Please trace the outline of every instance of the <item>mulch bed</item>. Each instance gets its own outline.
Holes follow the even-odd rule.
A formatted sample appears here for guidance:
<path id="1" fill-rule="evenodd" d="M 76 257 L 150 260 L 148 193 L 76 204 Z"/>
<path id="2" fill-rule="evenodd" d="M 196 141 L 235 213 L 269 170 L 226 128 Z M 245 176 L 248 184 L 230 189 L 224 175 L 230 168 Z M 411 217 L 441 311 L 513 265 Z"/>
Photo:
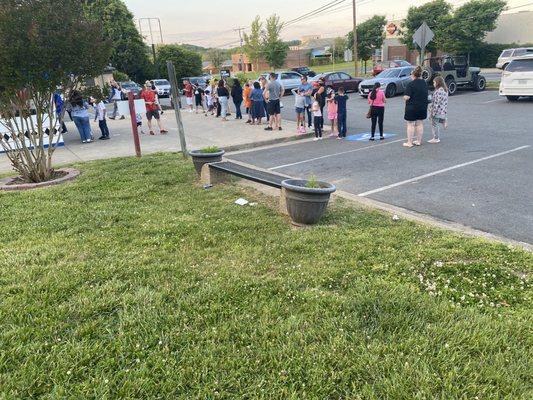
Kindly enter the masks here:
<path id="1" fill-rule="evenodd" d="M 0 190 L 7 191 L 19 191 L 52 186 L 55 185 L 70 181 L 76 178 L 80 173 L 77 169 L 65 168 L 58 170 L 54 171 L 52 178 L 48 181 L 36 183 L 30 183 L 26 182 L 20 177 L 13 177 L 2 179 L 0 181 Z"/>

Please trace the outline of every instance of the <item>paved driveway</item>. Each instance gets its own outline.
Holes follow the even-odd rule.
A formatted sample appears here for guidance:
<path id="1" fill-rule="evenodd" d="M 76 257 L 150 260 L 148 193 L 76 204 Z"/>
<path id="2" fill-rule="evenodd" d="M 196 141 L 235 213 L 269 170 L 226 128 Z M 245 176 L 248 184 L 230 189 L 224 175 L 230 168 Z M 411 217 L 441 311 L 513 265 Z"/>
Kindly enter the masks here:
<path id="1" fill-rule="evenodd" d="M 528 99 L 515 103 L 509 103 L 494 91 L 480 92 L 463 92 L 450 99 L 450 127 L 443 135 L 442 142 L 437 145 L 425 144 L 418 148 L 407 149 L 401 146 L 404 138 L 403 101 L 401 97 L 388 100 L 386 115 L 386 132 L 391 134 L 386 141 L 371 143 L 362 136 L 368 131 L 368 121 L 364 117 L 367 110 L 367 102 L 353 93 L 349 102 L 348 134 L 354 141 L 329 139 L 317 142 L 307 141 L 285 146 L 230 155 L 230 158 L 297 177 L 307 177 L 313 174 L 321 179 L 333 182 L 344 191 L 433 216 L 522 242 L 533 244 L 533 127 L 531 120 L 533 101 Z M 284 117 L 294 119 L 292 97 L 286 96 Z M 427 128 L 426 141 L 431 136 Z"/>

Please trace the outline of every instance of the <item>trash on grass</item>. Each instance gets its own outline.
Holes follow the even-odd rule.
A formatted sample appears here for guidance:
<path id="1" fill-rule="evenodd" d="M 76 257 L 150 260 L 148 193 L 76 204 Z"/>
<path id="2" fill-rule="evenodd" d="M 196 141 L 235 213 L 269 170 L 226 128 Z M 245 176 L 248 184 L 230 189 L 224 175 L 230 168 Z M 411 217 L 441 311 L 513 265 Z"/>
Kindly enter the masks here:
<path id="1" fill-rule="evenodd" d="M 207 190 L 208 189 L 212 188 L 214 186 L 211 184 L 206 184 L 202 186 L 204 187 L 203 188 Z"/>
<path id="2" fill-rule="evenodd" d="M 392 218 L 394 221 L 398 221 L 400 219 L 398 215 L 394 214 Z"/>
<path id="3" fill-rule="evenodd" d="M 249 204 L 249 203 L 246 199 L 242 198 L 240 198 L 235 201 L 235 204 L 243 206 Z"/>

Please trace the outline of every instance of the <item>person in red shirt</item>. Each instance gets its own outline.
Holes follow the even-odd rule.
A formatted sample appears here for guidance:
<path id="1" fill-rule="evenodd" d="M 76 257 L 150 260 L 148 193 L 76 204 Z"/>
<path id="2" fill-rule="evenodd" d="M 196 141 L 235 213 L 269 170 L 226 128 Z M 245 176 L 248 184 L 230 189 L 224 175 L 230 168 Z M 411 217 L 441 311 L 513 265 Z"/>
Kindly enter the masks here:
<path id="1" fill-rule="evenodd" d="M 187 80 L 183 80 L 184 86 L 184 94 L 186 98 L 186 102 L 189 109 L 189 112 L 193 113 L 193 104 L 194 88 L 192 84 Z"/>
<path id="2" fill-rule="evenodd" d="M 157 122 L 161 135 L 169 132 L 163 128 L 160 118 L 159 105 L 157 95 L 153 89 L 150 81 L 146 81 L 143 89 L 140 94 L 140 98 L 145 101 L 146 109 L 146 115 L 148 122 L 149 131 L 150 135 L 155 135 L 152 126 L 152 119 L 155 118 Z"/>

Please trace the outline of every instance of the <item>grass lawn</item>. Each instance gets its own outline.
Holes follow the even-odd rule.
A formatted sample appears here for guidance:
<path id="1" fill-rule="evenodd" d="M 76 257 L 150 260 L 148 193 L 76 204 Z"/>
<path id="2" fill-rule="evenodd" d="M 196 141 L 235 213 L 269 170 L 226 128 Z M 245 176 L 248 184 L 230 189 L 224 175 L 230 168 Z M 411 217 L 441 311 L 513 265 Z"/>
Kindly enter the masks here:
<path id="1" fill-rule="evenodd" d="M 0 193 L 0 399 L 117 399 L 532 399 L 533 348 L 530 277 L 533 255 L 505 246 L 463 237 L 404 221 L 393 221 L 389 215 L 361 210 L 339 200 L 319 227 L 295 230 L 275 209 L 275 200 L 231 184 L 206 190 L 196 183 L 192 165 L 170 154 L 79 164 L 83 176 L 71 184 L 23 193 Z M 232 203 L 241 195 L 259 204 L 242 208 Z"/>

